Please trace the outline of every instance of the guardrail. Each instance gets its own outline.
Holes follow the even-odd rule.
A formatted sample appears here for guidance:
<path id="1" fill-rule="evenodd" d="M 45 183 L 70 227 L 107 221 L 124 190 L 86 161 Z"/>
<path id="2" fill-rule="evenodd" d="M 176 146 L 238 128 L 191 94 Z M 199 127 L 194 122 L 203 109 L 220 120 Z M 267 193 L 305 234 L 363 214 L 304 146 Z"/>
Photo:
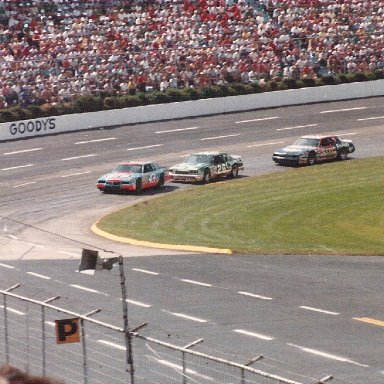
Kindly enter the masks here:
<path id="1" fill-rule="evenodd" d="M 175 103 L 144 106 L 96 112 L 56 116 L 30 120 L 25 120 L 0 124 L 0 141 L 15 140 L 30 137 L 106 127 L 120 126 L 141 123 L 176 119 L 250 110 L 293 105 L 342 100 L 362 98 L 384 95 L 384 80 L 376 80 L 376 81 L 349 83 L 308 88 L 304 88 L 245 95 L 189 101 Z"/>

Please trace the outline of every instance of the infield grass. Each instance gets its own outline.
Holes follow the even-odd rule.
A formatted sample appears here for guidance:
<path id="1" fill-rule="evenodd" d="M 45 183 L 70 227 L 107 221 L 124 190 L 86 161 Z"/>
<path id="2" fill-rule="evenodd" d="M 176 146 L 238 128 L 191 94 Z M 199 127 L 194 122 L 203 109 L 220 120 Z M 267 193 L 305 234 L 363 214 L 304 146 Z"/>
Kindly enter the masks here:
<path id="1" fill-rule="evenodd" d="M 240 253 L 281 254 L 370 255 L 384 255 L 384 157 L 376 157 L 365 159 L 331 163 L 302 168 L 291 168 L 284 172 L 273 173 L 261 176 L 241 178 L 199 186 L 184 191 L 166 194 L 126 208 L 105 217 L 96 225 L 102 230 L 120 236 L 161 243 L 196 245 L 219 248 L 228 248 Z"/>

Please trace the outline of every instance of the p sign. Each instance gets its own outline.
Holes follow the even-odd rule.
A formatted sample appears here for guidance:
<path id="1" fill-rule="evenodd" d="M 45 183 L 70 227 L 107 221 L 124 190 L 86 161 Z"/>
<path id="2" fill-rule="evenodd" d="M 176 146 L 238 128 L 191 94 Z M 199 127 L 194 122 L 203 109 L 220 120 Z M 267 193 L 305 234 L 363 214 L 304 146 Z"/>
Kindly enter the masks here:
<path id="1" fill-rule="evenodd" d="M 73 319 L 55 320 L 56 336 L 56 343 L 58 344 L 71 343 L 80 342 L 80 333 L 79 318 L 75 318 Z"/>

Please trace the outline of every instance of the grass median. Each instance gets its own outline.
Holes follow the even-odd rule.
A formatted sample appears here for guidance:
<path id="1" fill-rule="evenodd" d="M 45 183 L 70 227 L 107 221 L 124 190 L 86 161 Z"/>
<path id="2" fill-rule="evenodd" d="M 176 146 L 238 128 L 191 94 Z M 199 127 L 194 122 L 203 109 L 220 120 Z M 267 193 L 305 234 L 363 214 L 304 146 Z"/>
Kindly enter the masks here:
<path id="1" fill-rule="evenodd" d="M 118 236 L 159 243 L 182 244 L 219 248 L 228 248 L 239 253 L 277 254 L 375 255 L 384 255 L 384 157 L 361 159 L 317 165 L 313 167 L 291 168 L 285 172 L 273 173 L 256 177 L 248 177 L 224 181 L 164 195 L 120 210 L 109 215 L 100 220 L 97 225 L 99 229 Z"/>

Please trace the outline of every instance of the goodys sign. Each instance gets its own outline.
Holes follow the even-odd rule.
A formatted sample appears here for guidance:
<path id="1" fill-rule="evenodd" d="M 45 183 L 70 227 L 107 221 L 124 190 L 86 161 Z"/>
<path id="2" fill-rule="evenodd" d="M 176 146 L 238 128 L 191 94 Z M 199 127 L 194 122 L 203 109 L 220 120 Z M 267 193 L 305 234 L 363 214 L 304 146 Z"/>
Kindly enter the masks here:
<path id="1" fill-rule="evenodd" d="M 13 139 L 25 137 L 36 136 L 34 135 L 53 133 L 57 127 L 56 121 L 56 117 L 46 117 L 48 118 L 43 118 L 31 120 L 20 121 L 9 123 L 9 129 L 8 133 L 10 134 L 12 140 Z"/>
<path id="2" fill-rule="evenodd" d="M 100 113 L 98 112 L 82 114 L 74 114 L 55 116 L 50 116 L 33 119 L 14 121 L 12 122 L 0 123 L 0 141 L 5 141 L 16 140 L 33 137 L 57 134 L 66 132 L 97 128 L 104 125 L 106 120 L 105 117 L 106 113 L 103 111 Z M 109 111 L 115 113 L 117 112 L 111 111 Z"/>

